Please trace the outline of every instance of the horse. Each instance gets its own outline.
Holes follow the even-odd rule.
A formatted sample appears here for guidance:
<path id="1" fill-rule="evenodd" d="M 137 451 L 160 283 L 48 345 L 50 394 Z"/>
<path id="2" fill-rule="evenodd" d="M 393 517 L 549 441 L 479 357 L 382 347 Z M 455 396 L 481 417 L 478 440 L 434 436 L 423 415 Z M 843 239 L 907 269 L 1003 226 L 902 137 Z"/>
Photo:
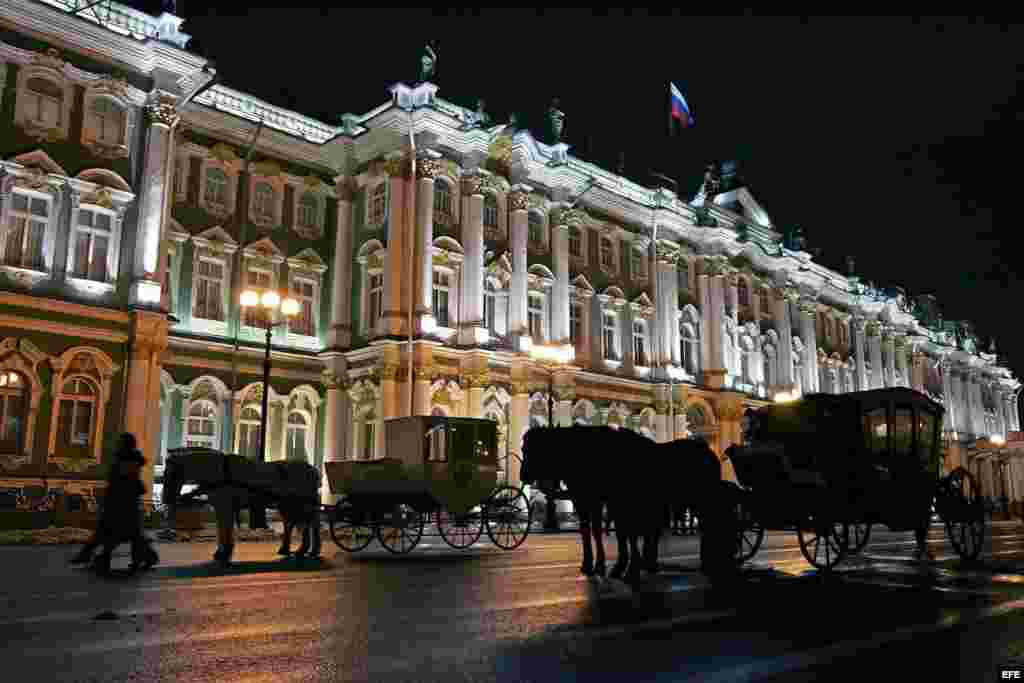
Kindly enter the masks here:
<path id="1" fill-rule="evenodd" d="M 610 516 L 615 522 L 621 556 L 612 571 L 612 577 L 620 577 L 627 568 L 629 552 L 622 553 L 623 544 L 628 544 L 636 549 L 639 536 L 645 531 L 649 532 L 651 509 L 638 501 L 646 470 L 643 463 L 650 462 L 654 442 L 632 431 L 600 426 L 575 426 L 569 427 L 538 427 L 528 430 L 524 436 L 523 447 L 524 460 L 519 477 L 524 483 L 537 485 L 545 494 L 557 490 L 560 482 L 565 484 L 579 516 L 583 555 L 581 571 L 584 575 L 604 575 L 606 560 L 602 535 L 603 511 L 607 507 Z M 593 455 L 602 453 L 627 454 L 637 457 L 624 469 L 617 461 L 611 469 Z M 592 541 L 596 548 L 596 564 Z M 639 566 L 630 576 L 636 576 Z"/>
<path id="2" fill-rule="evenodd" d="M 305 527 L 302 542 L 295 553 L 296 557 L 319 556 L 321 547 L 319 529 L 319 499 L 320 475 L 316 468 L 303 462 L 256 463 L 235 455 L 227 455 L 211 449 L 173 449 L 165 462 L 164 493 L 168 507 L 168 517 L 173 523 L 183 485 L 187 483 L 199 484 L 199 488 L 187 497 L 205 494 L 216 511 L 218 531 L 218 547 L 213 560 L 225 565 L 230 563 L 234 547 L 234 525 L 237 509 L 243 505 L 264 504 L 267 499 L 276 499 L 286 528 L 278 554 L 289 555 L 292 529 L 298 524 Z"/>

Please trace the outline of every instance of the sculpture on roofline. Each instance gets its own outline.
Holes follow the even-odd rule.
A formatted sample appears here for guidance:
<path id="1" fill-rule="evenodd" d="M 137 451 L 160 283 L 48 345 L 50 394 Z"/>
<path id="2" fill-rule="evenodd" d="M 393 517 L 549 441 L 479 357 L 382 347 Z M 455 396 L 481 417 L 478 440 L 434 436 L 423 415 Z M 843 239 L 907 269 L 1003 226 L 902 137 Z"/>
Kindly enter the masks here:
<path id="1" fill-rule="evenodd" d="M 553 98 L 548 110 L 548 119 L 549 131 L 553 145 L 561 142 L 562 134 L 564 130 L 564 126 L 565 116 L 563 112 L 559 110 L 560 102 L 559 98 Z"/>
<path id="2" fill-rule="evenodd" d="M 429 43 L 425 47 L 420 59 L 421 63 L 420 76 L 420 82 L 427 82 L 435 75 L 438 58 L 436 53 Z"/>

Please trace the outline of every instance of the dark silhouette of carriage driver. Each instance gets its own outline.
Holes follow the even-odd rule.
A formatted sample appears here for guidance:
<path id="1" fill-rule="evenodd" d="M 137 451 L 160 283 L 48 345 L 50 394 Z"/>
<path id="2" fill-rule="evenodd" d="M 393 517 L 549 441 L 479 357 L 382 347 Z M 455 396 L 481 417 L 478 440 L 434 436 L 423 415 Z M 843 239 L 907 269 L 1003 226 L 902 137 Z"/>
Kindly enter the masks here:
<path id="1" fill-rule="evenodd" d="M 93 553 L 98 546 L 103 545 L 103 551 L 95 560 L 95 567 L 100 574 L 109 574 L 111 557 L 114 549 L 123 542 L 128 541 L 132 547 L 132 569 L 148 569 L 160 561 L 157 554 L 143 533 L 139 499 L 145 492 L 140 471 L 145 462 L 133 434 L 125 433 L 120 437 L 108 475 L 108 483 L 96 532 L 92 538 L 70 562 L 75 563 L 86 563 L 92 560 Z"/>

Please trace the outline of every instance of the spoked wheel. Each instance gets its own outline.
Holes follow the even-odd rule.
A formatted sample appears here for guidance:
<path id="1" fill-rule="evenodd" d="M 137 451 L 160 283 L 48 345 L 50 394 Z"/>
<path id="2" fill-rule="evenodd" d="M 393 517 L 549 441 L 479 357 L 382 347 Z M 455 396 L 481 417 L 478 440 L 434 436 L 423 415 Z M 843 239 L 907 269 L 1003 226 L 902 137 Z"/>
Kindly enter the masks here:
<path id="1" fill-rule="evenodd" d="M 940 496 L 946 497 L 940 504 L 947 535 L 954 549 L 963 561 L 976 561 L 982 550 L 985 537 L 985 511 L 980 495 L 980 490 L 973 475 L 965 469 L 961 467 L 954 470 L 942 484 Z"/>
<path id="2" fill-rule="evenodd" d="M 857 554 L 861 553 L 867 545 L 870 539 L 871 528 L 871 524 L 867 522 L 855 522 L 848 524 L 835 525 L 834 529 L 838 536 L 838 541 L 841 542 L 844 550 L 844 555 Z"/>
<path id="3" fill-rule="evenodd" d="M 488 536 L 495 545 L 505 550 L 515 549 L 524 542 L 529 532 L 532 513 L 527 498 L 521 489 L 506 485 L 498 488 L 484 505 L 484 520 Z"/>
<path id="4" fill-rule="evenodd" d="M 827 571 L 832 569 L 845 555 L 845 549 L 842 541 L 849 533 L 843 529 L 846 525 L 829 522 L 823 517 L 816 518 L 806 518 L 802 520 L 797 530 L 800 549 L 805 559 L 814 567 Z"/>
<path id="5" fill-rule="evenodd" d="M 742 565 L 754 557 L 762 544 L 765 536 L 765 530 L 762 524 L 755 519 L 749 503 L 749 494 L 741 491 L 735 507 L 737 517 L 738 533 L 736 556 L 737 564 Z"/>
<path id="6" fill-rule="evenodd" d="M 455 514 L 443 509 L 437 515 L 437 524 L 440 534 L 445 542 L 451 547 L 459 550 L 468 548 L 477 542 L 483 533 L 483 514 L 471 511 L 463 514 Z"/>
<path id="7" fill-rule="evenodd" d="M 328 515 L 329 529 L 332 538 L 337 545 L 348 552 L 357 552 L 366 548 L 372 540 L 375 534 L 375 528 L 368 514 L 358 510 L 349 502 L 342 500 L 337 503 L 332 514 Z"/>
<path id="8" fill-rule="evenodd" d="M 406 554 L 416 547 L 422 538 L 424 525 L 423 515 L 408 505 L 400 504 L 381 515 L 376 531 L 378 539 L 387 550 L 395 554 Z"/>

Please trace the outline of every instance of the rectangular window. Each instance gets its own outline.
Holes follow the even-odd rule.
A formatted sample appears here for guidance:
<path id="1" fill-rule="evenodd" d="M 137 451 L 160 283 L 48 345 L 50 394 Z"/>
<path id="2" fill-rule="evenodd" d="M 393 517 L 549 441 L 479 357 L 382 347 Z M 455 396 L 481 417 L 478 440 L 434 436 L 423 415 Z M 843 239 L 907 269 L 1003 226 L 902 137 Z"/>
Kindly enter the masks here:
<path id="1" fill-rule="evenodd" d="M 867 412 L 864 416 L 864 432 L 868 451 L 874 457 L 876 464 L 888 466 L 888 427 L 886 409 L 882 407 Z"/>
<path id="2" fill-rule="evenodd" d="M 173 263 L 175 255 L 175 249 L 169 246 L 167 250 L 165 269 L 162 275 L 162 291 L 166 293 L 168 309 L 173 312 L 175 310 L 174 305 L 175 293 L 172 286 Z"/>
<path id="3" fill-rule="evenodd" d="M 496 300 L 494 291 L 485 290 L 484 297 L 484 309 L 483 314 L 485 327 L 492 335 L 496 333 L 495 321 L 496 319 L 495 312 Z"/>
<path id="4" fill-rule="evenodd" d="M 635 279 L 642 279 L 644 276 L 643 262 L 644 262 L 641 252 L 635 249 L 630 249 L 631 264 L 630 262 L 631 276 Z"/>
<path id="5" fill-rule="evenodd" d="M 369 225 L 376 227 L 384 224 L 387 218 L 387 186 L 386 182 L 380 182 L 372 191 L 369 202 Z"/>
<path id="6" fill-rule="evenodd" d="M 246 274 L 246 289 L 253 290 L 260 294 L 264 291 L 270 289 L 272 285 L 272 274 L 268 271 L 257 269 L 249 269 Z M 246 307 L 244 311 L 244 325 L 253 328 L 265 329 L 268 323 L 267 311 L 260 305 Z"/>
<path id="7" fill-rule="evenodd" d="M 289 326 L 291 333 L 311 337 L 316 336 L 315 327 L 315 294 L 316 290 L 315 283 L 308 280 L 295 278 L 292 284 L 292 294 L 299 303 L 299 313 L 290 320 Z"/>
<path id="8" fill-rule="evenodd" d="M 647 361 L 645 345 L 646 330 L 644 322 L 640 321 L 634 321 L 633 326 L 633 341 L 634 365 L 641 367 L 647 367 Z"/>
<path id="9" fill-rule="evenodd" d="M 450 288 L 449 283 L 450 282 L 448 273 L 441 271 L 435 270 L 433 274 L 432 305 L 432 313 L 438 326 L 443 327 L 449 327 L 448 305 Z"/>
<path id="10" fill-rule="evenodd" d="M 614 314 L 608 313 L 603 314 L 603 351 L 605 360 L 618 360 L 618 356 L 616 351 L 616 318 Z"/>
<path id="11" fill-rule="evenodd" d="M 50 205 L 48 200 L 15 192 L 11 198 L 11 204 L 8 210 L 8 226 L 4 259 L 4 264 L 42 271 L 44 269 L 42 245 L 50 209 Z"/>
<path id="12" fill-rule="evenodd" d="M 580 344 L 582 337 L 582 305 L 574 303 L 570 305 L 570 341 L 572 345 L 577 346 Z"/>
<path id="13" fill-rule="evenodd" d="M 73 277 L 101 282 L 109 282 L 108 267 L 108 256 L 112 231 L 113 216 L 109 213 L 81 208 L 78 212 L 78 220 L 74 236 L 74 258 L 72 271 Z"/>
<path id="14" fill-rule="evenodd" d="M 368 315 L 366 327 L 369 332 L 376 330 L 377 323 L 381 316 L 382 312 L 383 290 L 383 274 L 370 274 L 369 279 L 368 310 Z"/>
<path id="15" fill-rule="evenodd" d="M 197 265 L 196 282 L 196 297 L 193 314 L 196 318 L 208 320 L 225 321 L 224 311 L 223 290 L 225 267 L 223 262 L 200 259 Z"/>
<path id="16" fill-rule="evenodd" d="M 528 299 L 528 324 L 531 337 L 535 343 L 542 343 L 544 339 L 543 332 L 543 309 L 544 301 L 543 297 L 535 295 L 530 295 Z"/>

